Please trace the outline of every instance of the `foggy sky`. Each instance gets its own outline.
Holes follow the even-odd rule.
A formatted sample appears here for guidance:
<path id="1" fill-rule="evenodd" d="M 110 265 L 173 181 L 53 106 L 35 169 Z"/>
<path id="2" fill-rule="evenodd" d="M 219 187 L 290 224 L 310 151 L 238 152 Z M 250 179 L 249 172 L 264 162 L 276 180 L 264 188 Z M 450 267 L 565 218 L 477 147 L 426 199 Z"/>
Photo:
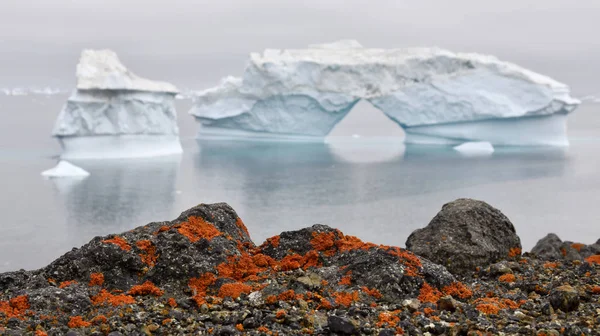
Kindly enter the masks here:
<path id="1" fill-rule="evenodd" d="M 512 61 L 556 77 L 584 93 L 600 89 L 595 83 L 600 75 L 600 0 L 512 0 L 492 1 L 470 0 L 408 0 L 359 1 L 355 0 L 230 0 L 208 1 L 179 0 L 1 0 L 0 8 L 0 81 L 58 81 L 71 80 L 79 53 L 82 48 L 113 48 L 128 66 L 143 75 L 191 85 L 204 86 L 227 74 L 240 75 L 247 53 L 268 48 L 299 48 L 314 43 L 331 41 L 342 38 L 353 38 L 370 47 L 440 46 L 456 51 L 469 51 L 494 54 L 502 59 Z"/>

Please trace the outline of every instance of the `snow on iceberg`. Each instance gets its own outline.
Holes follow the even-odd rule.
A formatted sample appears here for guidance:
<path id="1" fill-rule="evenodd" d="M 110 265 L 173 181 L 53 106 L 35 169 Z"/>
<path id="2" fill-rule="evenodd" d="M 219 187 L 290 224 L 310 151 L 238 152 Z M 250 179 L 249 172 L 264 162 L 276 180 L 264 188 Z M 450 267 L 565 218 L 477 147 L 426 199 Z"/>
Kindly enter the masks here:
<path id="1" fill-rule="evenodd" d="M 467 142 L 460 145 L 453 147 L 453 149 L 463 154 L 471 156 L 471 155 L 475 156 L 484 155 L 491 155 L 494 151 L 492 144 L 488 142 Z"/>
<path id="2" fill-rule="evenodd" d="M 269 134 L 281 137 L 325 137 L 361 98 L 367 100 L 405 130 L 407 143 L 419 143 L 455 145 L 468 141 L 488 141 L 496 145 L 567 145 L 566 116 L 580 104 L 579 100 L 571 98 L 569 87 L 552 79 L 491 56 L 469 53 L 456 53 L 437 48 L 381 49 L 362 48 L 357 41 L 344 40 L 329 44 L 311 46 L 307 49 L 287 50 L 266 50 L 261 54 L 253 52 L 241 78 L 227 77 L 216 87 L 197 93 L 190 113 L 203 125 L 198 136 L 219 134 L 254 135 Z"/>
<path id="3" fill-rule="evenodd" d="M 168 83 L 153 81 L 136 76 L 123 65 L 112 50 L 84 50 L 77 66 L 77 89 L 69 98 L 59 115 L 54 126 L 53 135 L 59 139 L 63 148 L 62 158 L 112 158 L 158 156 L 182 153 L 179 140 L 175 104 L 175 97 L 178 92 L 177 88 Z"/>
<path id="4" fill-rule="evenodd" d="M 64 177 L 86 177 L 90 175 L 87 171 L 66 161 L 61 160 L 54 168 L 45 171 L 41 173 L 42 176 L 51 178 Z"/>

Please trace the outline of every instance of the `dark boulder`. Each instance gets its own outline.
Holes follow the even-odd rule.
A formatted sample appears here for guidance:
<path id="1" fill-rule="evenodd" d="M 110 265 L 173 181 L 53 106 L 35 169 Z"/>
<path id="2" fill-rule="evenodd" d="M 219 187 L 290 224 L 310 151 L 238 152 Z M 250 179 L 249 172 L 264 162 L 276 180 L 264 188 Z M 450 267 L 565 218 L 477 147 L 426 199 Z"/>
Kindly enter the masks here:
<path id="1" fill-rule="evenodd" d="M 583 260 L 593 255 L 600 254 L 600 240 L 594 244 L 587 245 L 580 243 L 576 243 L 569 241 L 562 241 L 555 233 L 551 233 L 539 240 L 531 251 L 531 253 L 544 260 Z"/>
<path id="2" fill-rule="evenodd" d="M 407 249 L 420 256 L 444 266 L 452 273 L 461 274 L 490 264 L 521 252 L 521 244 L 514 227 L 508 218 L 497 209 L 484 202 L 471 199 L 458 199 L 444 205 L 441 210 L 426 227 L 415 231 L 409 236 L 406 243 Z"/>

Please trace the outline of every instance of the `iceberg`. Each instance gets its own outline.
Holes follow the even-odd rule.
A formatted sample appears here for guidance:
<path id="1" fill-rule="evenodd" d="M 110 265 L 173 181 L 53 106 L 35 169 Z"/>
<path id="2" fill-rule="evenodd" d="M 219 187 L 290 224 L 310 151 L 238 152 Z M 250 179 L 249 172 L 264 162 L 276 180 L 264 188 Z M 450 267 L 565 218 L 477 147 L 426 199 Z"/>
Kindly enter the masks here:
<path id="1" fill-rule="evenodd" d="M 304 139 L 325 137 L 361 99 L 366 100 L 404 129 L 406 143 L 456 145 L 471 141 L 486 141 L 496 145 L 540 145 L 567 146 L 566 116 L 579 105 L 580 101 L 572 97 L 568 86 L 545 76 L 490 56 L 473 53 L 456 53 L 438 48 L 381 49 L 364 48 L 356 41 L 344 40 L 328 44 L 312 45 L 308 49 L 271 50 L 251 54 L 242 77 L 225 77 L 217 87 L 197 92 L 190 113 L 202 124 L 199 136 L 247 136 Z"/>
<path id="2" fill-rule="evenodd" d="M 45 171 L 41 173 L 42 176 L 51 178 L 64 177 L 76 177 L 80 178 L 89 176 L 90 174 L 85 170 L 70 163 L 62 160 L 53 168 Z"/>
<path id="3" fill-rule="evenodd" d="M 77 87 L 68 99 L 54 124 L 53 135 L 58 138 L 63 148 L 62 158 L 112 158 L 162 156 L 181 153 L 182 149 L 179 141 L 175 101 L 178 91 L 176 87 L 169 83 L 149 80 L 135 75 L 124 66 L 112 50 L 84 50 L 77 66 Z"/>
<path id="4" fill-rule="evenodd" d="M 460 145 L 453 147 L 453 149 L 459 152 L 464 155 L 471 156 L 484 156 L 491 155 L 494 151 L 492 144 L 488 142 L 467 142 Z"/>

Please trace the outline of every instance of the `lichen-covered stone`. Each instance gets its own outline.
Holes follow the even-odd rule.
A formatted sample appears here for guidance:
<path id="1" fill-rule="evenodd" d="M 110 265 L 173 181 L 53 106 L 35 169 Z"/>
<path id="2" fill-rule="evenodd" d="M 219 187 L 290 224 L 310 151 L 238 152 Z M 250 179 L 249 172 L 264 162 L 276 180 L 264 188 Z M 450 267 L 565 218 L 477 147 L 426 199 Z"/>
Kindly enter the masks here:
<path id="1" fill-rule="evenodd" d="M 444 205 L 441 210 L 426 227 L 415 231 L 408 238 L 406 244 L 408 250 L 435 263 L 445 266 L 451 273 L 462 274 L 506 258 L 513 254 L 520 254 L 521 244 L 514 227 L 508 218 L 497 209 L 484 202 L 471 199 L 458 199 Z"/>
<path id="2" fill-rule="evenodd" d="M 596 243 L 588 245 L 580 243 L 576 243 L 569 241 L 562 241 L 555 233 L 551 233 L 538 241 L 531 252 L 541 259 L 548 260 L 583 260 L 591 256 L 600 254 L 600 238 Z"/>

